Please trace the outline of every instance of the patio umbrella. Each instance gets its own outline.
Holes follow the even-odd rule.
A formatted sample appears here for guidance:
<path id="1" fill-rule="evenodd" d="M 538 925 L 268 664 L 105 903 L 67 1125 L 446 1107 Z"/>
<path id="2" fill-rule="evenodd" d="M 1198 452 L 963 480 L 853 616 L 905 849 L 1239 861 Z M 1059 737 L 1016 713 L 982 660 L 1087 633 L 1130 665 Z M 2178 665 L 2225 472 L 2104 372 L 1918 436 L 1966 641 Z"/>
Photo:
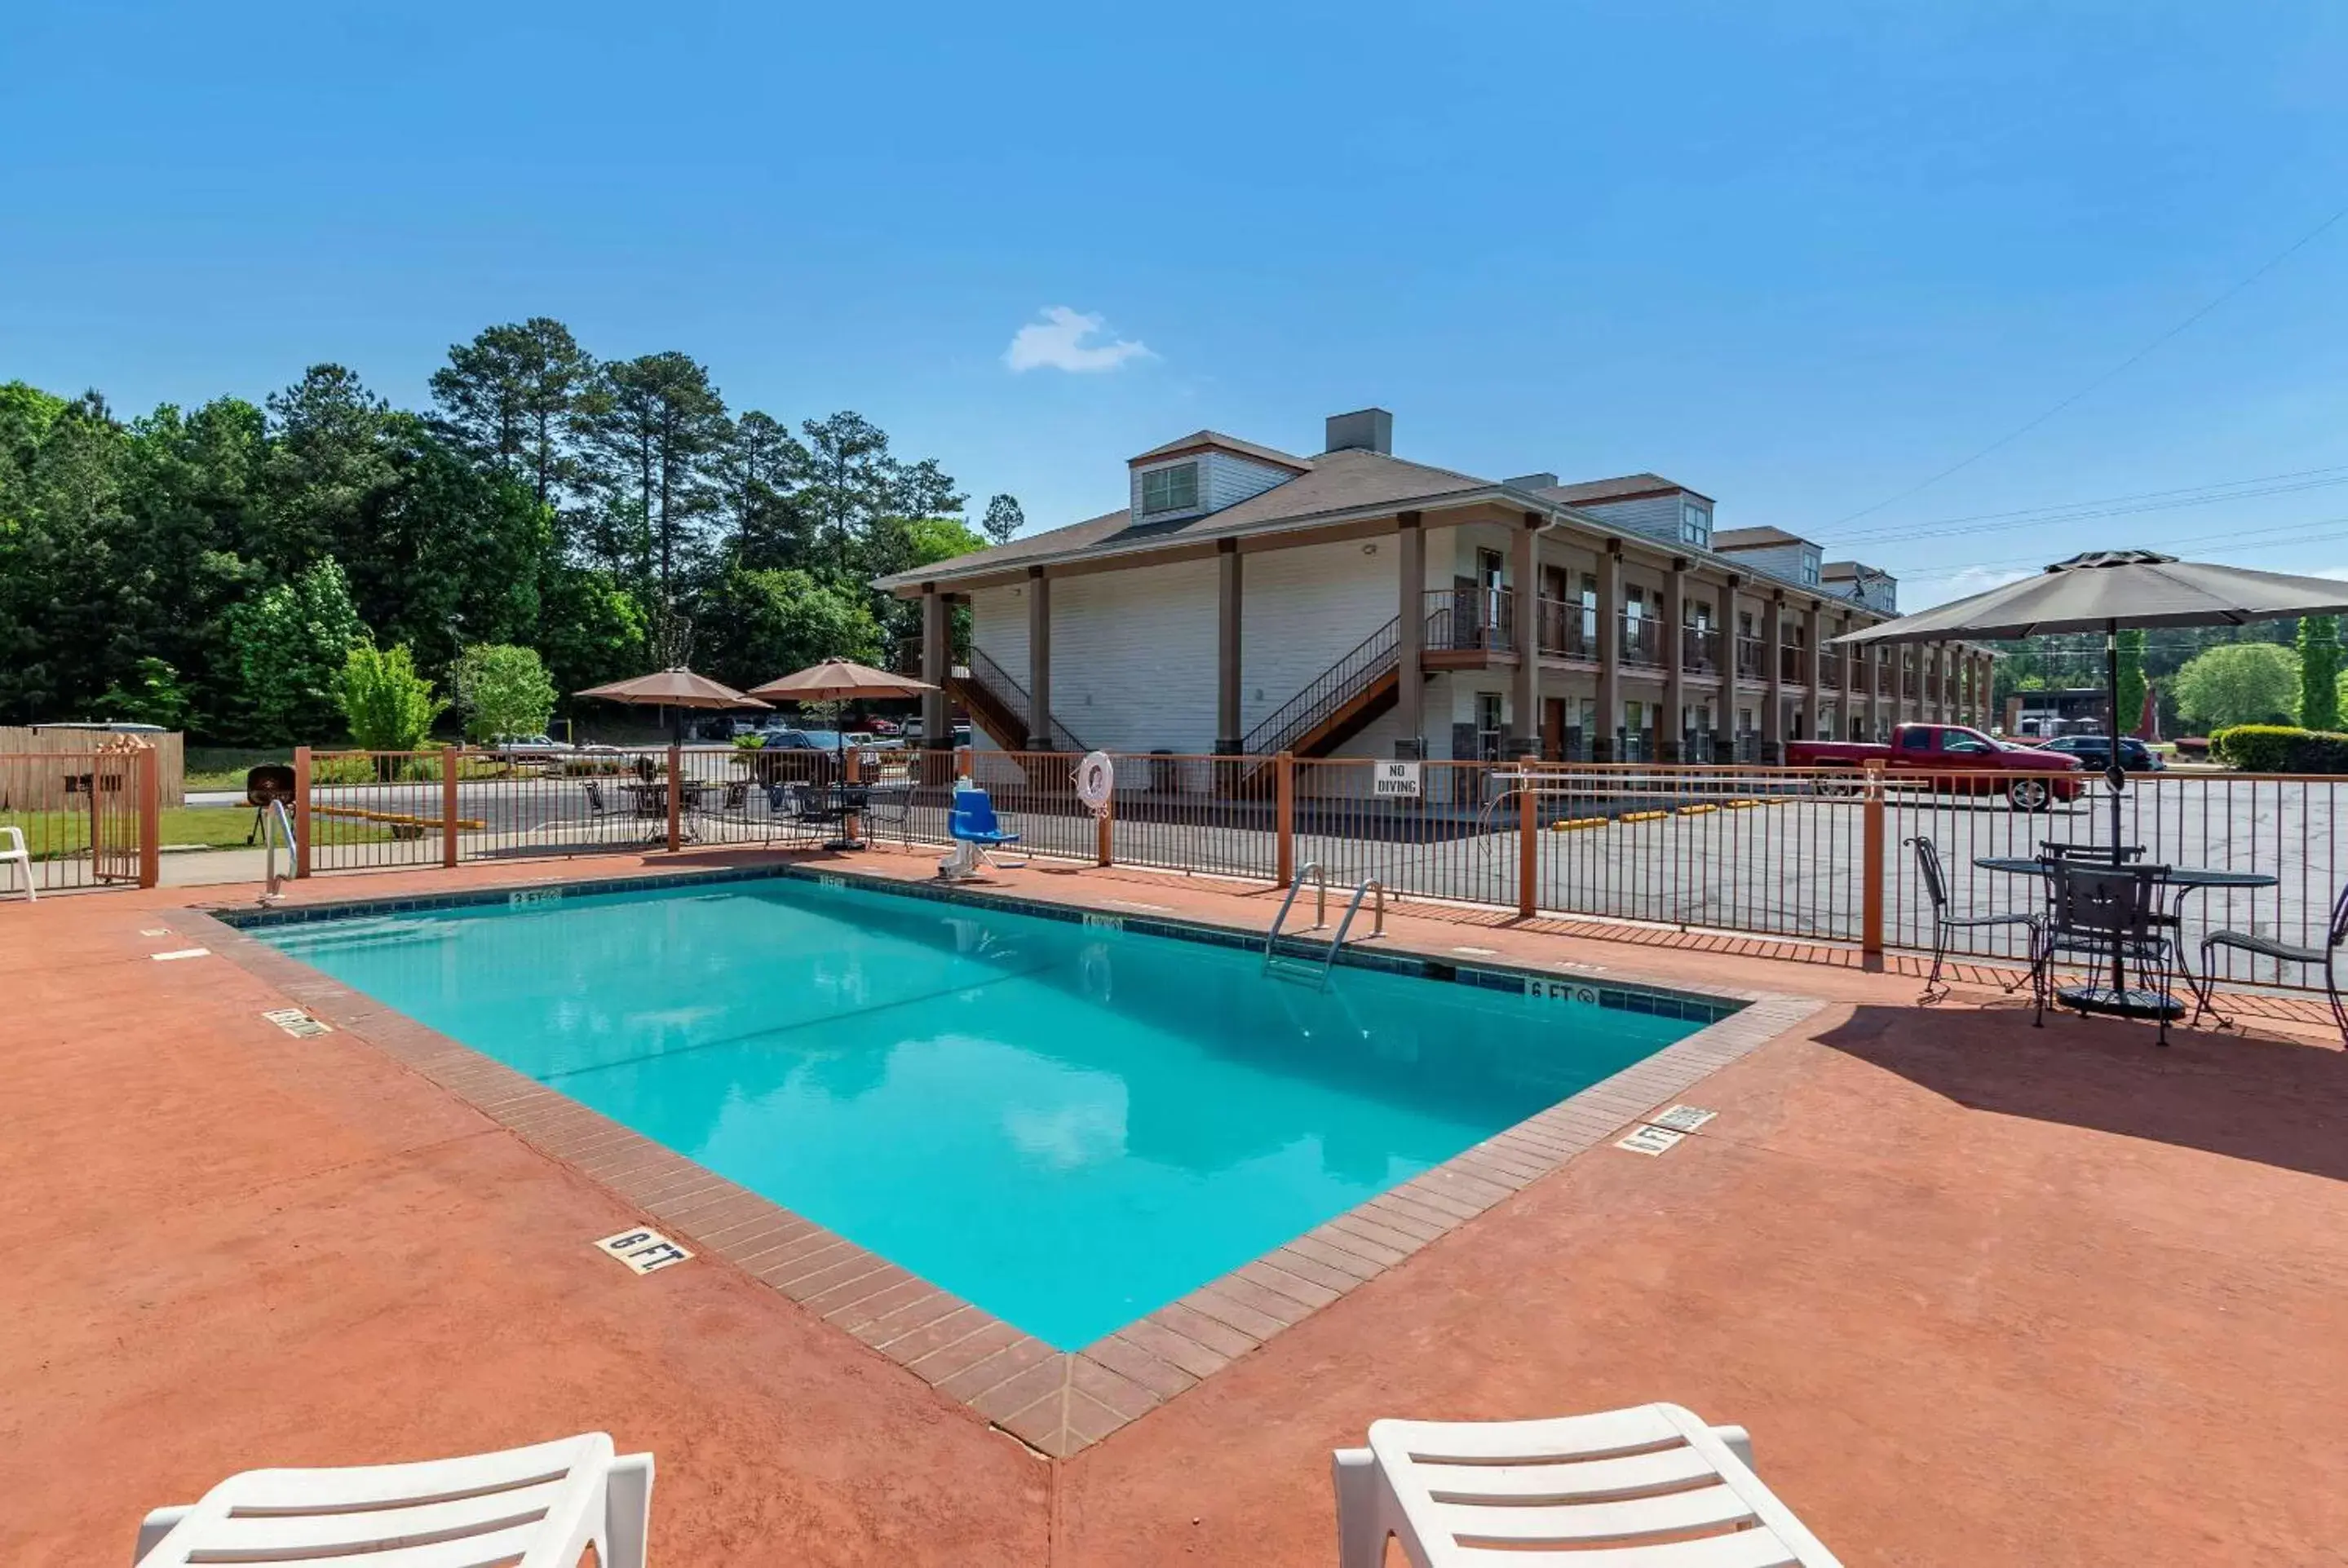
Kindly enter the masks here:
<path id="1" fill-rule="evenodd" d="M 636 705 L 680 710 L 686 710 L 767 709 L 767 703 L 683 668 L 674 668 L 574 692 L 573 696 L 603 699 Z"/>
<path id="2" fill-rule="evenodd" d="M 779 701 L 821 702 L 871 698 L 899 698 L 917 696 L 938 689 L 935 685 L 844 660 L 829 660 L 753 688 L 751 695 Z"/>
<path id="3" fill-rule="evenodd" d="M 2045 568 L 2041 573 L 1926 611 L 1845 634 L 1837 642 L 1857 644 L 1931 641 L 1953 638 L 2014 639 L 2043 633 L 2102 630 L 2105 634 L 2111 754 L 2106 776 L 2111 786 L 2110 823 L 2116 849 L 2121 839 L 2121 792 L 2126 785 L 2118 739 L 2124 732 L 2118 710 L 2117 631 L 2120 628 L 2229 624 L 2348 612 L 2348 582 L 2185 561 L 2147 549 L 2085 552 Z"/>

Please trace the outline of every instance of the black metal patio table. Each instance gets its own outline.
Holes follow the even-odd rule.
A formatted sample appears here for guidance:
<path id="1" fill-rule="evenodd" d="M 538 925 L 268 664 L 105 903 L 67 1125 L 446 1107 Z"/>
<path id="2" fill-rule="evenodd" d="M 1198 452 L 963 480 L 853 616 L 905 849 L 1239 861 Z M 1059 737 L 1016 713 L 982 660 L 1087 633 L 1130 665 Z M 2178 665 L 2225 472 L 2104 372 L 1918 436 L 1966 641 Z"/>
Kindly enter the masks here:
<path id="1" fill-rule="evenodd" d="M 2110 983 L 2097 982 L 2065 988 L 2055 994 L 2064 1004 L 2082 1010 L 2139 1018 L 2180 1017 L 2187 1010 L 2183 1004 L 2147 989 L 2127 986 L 2123 958 L 2116 953 Z M 2186 958 L 2182 927 L 2182 908 L 2187 895 L 2212 889 L 2240 890 L 2277 886 L 2280 879 L 2272 874 L 2186 866 L 2169 866 L 2160 881 L 2178 894 L 2168 920 L 2178 933 L 2178 965 L 2190 985 L 2194 978 Z M 1974 866 L 1993 872 L 2048 877 L 2054 862 L 2047 857 L 1974 856 Z"/>

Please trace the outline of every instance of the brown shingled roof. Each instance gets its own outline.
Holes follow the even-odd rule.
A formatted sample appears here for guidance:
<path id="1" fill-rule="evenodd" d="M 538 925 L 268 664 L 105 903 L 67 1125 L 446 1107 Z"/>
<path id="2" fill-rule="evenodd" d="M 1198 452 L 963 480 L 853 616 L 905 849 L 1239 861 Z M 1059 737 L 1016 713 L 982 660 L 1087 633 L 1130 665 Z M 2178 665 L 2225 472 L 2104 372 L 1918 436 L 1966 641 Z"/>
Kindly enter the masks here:
<path id="1" fill-rule="evenodd" d="M 1537 492 L 1541 497 L 1570 505 L 1628 499 L 1650 496 L 1684 493 L 1709 502 L 1714 499 L 1658 474 L 1648 472 L 1606 479 L 1545 487 Z"/>
<path id="2" fill-rule="evenodd" d="M 1227 450 L 1243 456 L 1302 473 L 1312 467 L 1311 460 L 1207 429 L 1162 444 L 1128 460 L 1129 466 L 1161 458 L 1209 448 Z"/>
<path id="3" fill-rule="evenodd" d="M 1323 455 L 1294 478 L 1216 512 L 1162 524 L 1135 524 L 1128 507 L 1066 527 L 1016 538 L 1004 545 L 877 579 L 876 586 L 888 588 L 1134 545 L 1188 540 L 1270 530 L 1292 522 L 1380 507 L 1407 509 L 1413 505 L 1496 487 L 1490 480 L 1352 448 Z"/>
<path id="4" fill-rule="evenodd" d="M 1715 530 L 1712 537 L 1712 548 L 1717 553 L 1744 548 L 1795 544 L 1807 544 L 1814 542 L 1773 527 L 1757 527 L 1725 530 Z"/>

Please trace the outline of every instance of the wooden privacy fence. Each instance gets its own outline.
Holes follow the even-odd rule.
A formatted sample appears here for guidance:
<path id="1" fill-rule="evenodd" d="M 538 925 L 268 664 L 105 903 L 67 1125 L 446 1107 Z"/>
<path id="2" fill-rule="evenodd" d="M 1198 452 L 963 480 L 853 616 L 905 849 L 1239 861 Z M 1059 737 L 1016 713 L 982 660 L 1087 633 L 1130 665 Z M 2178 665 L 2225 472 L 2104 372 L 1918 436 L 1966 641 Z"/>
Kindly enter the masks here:
<path id="1" fill-rule="evenodd" d="M 108 743 L 132 738 L 153 748 L 159 800 L 163 807 L 178 807 L 185 804 L 183 734 L 174 732 L 147 733 L 45 725 L 41 726 L 0 726 L 0 766 L 6 766 L 16 795 L 15 810 L 60 810 L 80 788 L 79 778 L 90 771 L 89 758 Z"/>
<path id="2" fill-rule="evenodd" d="M 112 885 L 152 887 L 160 883 L 160 749 L 140 737 L 116 733 L 96 747 L 66 753 L 0 752 L 0 825 L 20 832 L 31 858 L 34 885 L 44 891 Z M 17 893 L 12 869 L 0 872 L 0 893 Z"/>

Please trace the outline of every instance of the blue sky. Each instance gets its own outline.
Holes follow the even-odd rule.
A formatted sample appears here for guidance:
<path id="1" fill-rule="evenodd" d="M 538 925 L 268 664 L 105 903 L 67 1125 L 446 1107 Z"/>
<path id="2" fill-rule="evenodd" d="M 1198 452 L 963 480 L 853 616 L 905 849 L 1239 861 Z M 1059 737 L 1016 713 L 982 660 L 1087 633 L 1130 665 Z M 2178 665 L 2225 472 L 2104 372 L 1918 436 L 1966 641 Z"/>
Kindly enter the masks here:
<path id="1" fill-rule="evenodd" d="M 2314 5 L 1741 5 L 1140 7 L 479 5 L 34 4 L 0 37 L 0 373 L 67 392 L 98 385 L 123 410 L 269 390 L 332 358 L 411 405 L 448 344 L 493 322 L 551 313 L 607 357 L 678 347 L 706 362 L 731 404 L 792 418 L 855 407 L 983 496 L 1009 489 L 1041 528 L 1121 505 L 1124 456 L 1201 425 L 1309 452 L 1324 415 L 1375 403 L 1395 411 L 1398 454 L 1481 474 L 1663 472 L 1717 497 L 1722 527 L 1773 523 L 1894 569 L 1911 609 L 2078 548 L 2140 542 L 2270 569 L 2348 573 L 2348 220 L 2275 261 L 2348 203 L 2348 13 Z M 2262 277 L 2053 417 L 1944 479 L 1905 493 L 2068 398 L 2271 262 Z M 2096 518 L 2026 510 L 2217 486 L 2224 500 Z"/>

